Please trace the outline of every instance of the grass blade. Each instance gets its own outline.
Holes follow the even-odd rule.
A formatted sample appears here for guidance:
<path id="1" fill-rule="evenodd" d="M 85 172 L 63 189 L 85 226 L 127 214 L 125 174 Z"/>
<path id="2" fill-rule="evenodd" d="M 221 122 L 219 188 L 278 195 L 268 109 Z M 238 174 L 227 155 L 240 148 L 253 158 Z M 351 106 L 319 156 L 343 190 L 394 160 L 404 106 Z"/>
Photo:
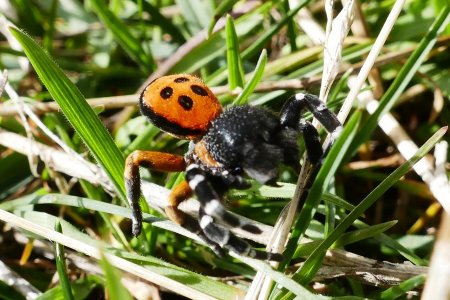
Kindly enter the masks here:
<path id="1" fill-rule="evenodd" d="M 55 258 L 57 269 L 59 279 L 61 287 L 65 300 L 73 300 L 74 298 L 71 287 L 68 275 L 66 270 L 67 270 L 65 262 L 64 248 L 60 243 L 55 243 L 54 247 L 55 251 Z M 61 224 L 58 219 L 55 225 L 55 230 L 60 233 L 62 232 Z"/>
<path id="2" fill-rule="evenodd" d="M 262 272 L 269 277 L 282 286 L 290 291 L 294 294 L 300 299 L 309 300 L 326 299 L 326 297 L 320 295 L 316 295 L 307 290 L 306 288 L 300 285 L 286 275 L 273 269 L 265 262 L 247 257 L 243 257 L 239 256 L 240 261 L 241 260 L 258 271 Z"/>
<path id="3" fill-rule="evenodd" d="M 394 286 L 384 291 L 377 297 L 376 296 L 377 299 L 390 300 L 396 299 L 402 296 L 406 295 L 407 292 L 411 290 L 424 284 L 426 277 L 425 275 L 417 275 L 403 282 L 396 286 Z"/>
<path id="4" fill-rule="evenodd" d="M 388 222 L 383 223 L 374 225 L 361 229 L 356 230 L 342 234 L 339 238 L 334 244 L 334 247 L 339 247 L 350 244 L 369 238 L 376 236 L 386 231 L 397 224 L 397 221 L 393 220 Z"/>
<path id="5" fill-rule="evenodd" d="M 53 229 L 55 223 L 58 218 L 48 214 L 34 211 L 23 211 L 19 212 L 22 217 L 17 216 L 0 209 L 0 220 L 13 226 L 26 230 L 67 247 L 96 259 L 100 259 L 101 257 L 98 247 L 102 247 L 106 251 L 102 254 L 108 259 L 109 263 L 115 267 L 139 277 L 155 283 L 186 297 L 194 299 L 200 298 L 205 299 L 234 299 L 242 296 L 242 291 L 237 288 L 227 285 L 218 281 L 173 265 L 150 256 L 145 257 L 115 248 L 111 249 L 107 244 L 91 238 L 87 235 L 81 232 L 68 222 L 61 220 L 61 224 L 63 233 L 59 233 Z"/>
<path id="6" fill-rule="evenodd" d="M 210 36 L 214 27 L 214 26 L 219 18 L 227 12 L 232 9 L 233 5 L 238 1 L 235 0 L 223 0 L 225 1 L 220 1 L 218 7 L 214 10 L 214 14 L 212 19 L 208 27 L 208 31 L 207 33 L 208 37 Z"/>
<path id="7" fill-rule="evenodd" d="M 358 147 L 368 139 L 377 126 L 380 118 L 391 109 L 405 89 L 435 44 L 438 36 L 445 28 L 450 21 L 450 6 L 446 5 L 441 11 L 439 15 L 425 36 L 420 42 L 418 46 L 408 59 L 386 92 L 382 97 L 380 101 L 377 109 L 366 121 L 357 135 L 350 149 L 349 154 L 354 153 Z"/>
<path id="8" fill-rule="evenodd" d="M 121 277 L 119 273 L 115 268 L 111 266 L 107 259 L 102 252 L 101 255 L 100 264 L 104 272 L 106 284 L 106 288 L 108 291 L 108 295 L 110 299 L 115 300 L 119 300 L 123 299 L 125 300 L 129 300 L 133 299 L 128 292 L 121 283 L 120 278 Z"/>
<path id="9" fill-rule="evenodd" d="M 171 35 L 174 40 L 181 44 L 185 42 L 186 40 L 185 38 L 180 31 L 173 23 L 170 19 L 166 18 L 163 14 L 162 15 L 159 9 L 153 5 L 148 1 L 142 1 L 142 5 L 144 10 L 148 12 L 151 16 L 152 20 L 156 24 L 164 31 Z"/>
<path id="10" fill-rule="evenodd" d="M 230 90 L 234 90 L 237 87 L 244 87 L 244 73 L 242 61 L 240 55 L 240 51 L 238 39 L 232 17 L 229 15 L 227 15 L 226 20 L 226 33 L 227 55 L 227 62 L 228 68 L 229 84 Z"/>
<path id="11" fill-rule="evenodd" d="M 259 58 L 256 66 L 251 78 L 250 79 L 246 84 L 244 88 L 237 98 L 233 101 L 233 105 L 241 105 L 247 103 L 249 97 L 261 79 L 264 73 L 265 66 L 267 62 L 267 52 L 264 48 Z"/>
<path id="12" fill-rule="evenodd" d="M 50 93 L 52 97 L 59 105 L 62 111 L 73 127 L 80 136 L 89 149 L 91 153 L 97 161 L 103 168 L 114 185 L 121 199 L 126 203 L 123 179 L 124 160 L 122 154 L 115 144 L 112 138 L 76 86 L 71 82 L 60 68 L 56 64 L 33 39 L 23 32 L 15 28 L 10 28 L 11 32 L 15 36 L 22 46 L 26 54 L 43 83 Z"/>
<path id="13" fill-rule="evenodd" d="M 307 5 L 311 0 L 303 0 L 294 8 L 281 19 L 276 25 L 271 28 L 249 47 L 242 53 L 242 58 L 245 59 L 251 57 L 259 51 L 272 37 L 276 33 L 294 17 L 300 9 Z"/>
<path id="14" fill-rule="evenodd" d="M 140 41 L 129 31 L 127 26 L 109 10 L 104 0 L 90 0 L 91 4 L 101 20 L 114 36 L 114 37 L 120 45 L 128 54 L 131 58 L 135 60 L 143 71 L 150 73 L 156 68 L 156 64 L 151 53 L 143 48 Z"/>
<path id="15" fill-rule="evenodd" d="M 300 270 L 292 277 L 299 281 L 306 285 L 313 277 L 320 266 L 323 257 L 327 249 L 345 232 L 347 228 L 351 226 L 355 220 L 361 216 L 374 202 L 407 172 L 416 163 L 431 150 L 434 145 L 441 139 L 447 130 L 446 126 L 435 133 L 417 152 L 412 158 L 403 164 L 392 173 L 381 183 L 347 215 L 347 217 L 339 223 L 335 229 L 310 256 L 305 262 Z"/>
<path id="16" fill-rule="evenodd" d="M 337 140 L 326 157 L 325 161 L 318 174 L 309 192 L 309 194 L 294 226 L 292 236 L 289 241 L 284 254 L 287 258 L 291 257 L 299 240 L 308 227 L 315 213 L 316 208 L 320 202 L 323 192 L 327 187 L 331 179 L 334 175 L 344 156 L 356 132 L 361 116 L 361 112 L 357 110 L 344 128 L 342 133 Z"/>

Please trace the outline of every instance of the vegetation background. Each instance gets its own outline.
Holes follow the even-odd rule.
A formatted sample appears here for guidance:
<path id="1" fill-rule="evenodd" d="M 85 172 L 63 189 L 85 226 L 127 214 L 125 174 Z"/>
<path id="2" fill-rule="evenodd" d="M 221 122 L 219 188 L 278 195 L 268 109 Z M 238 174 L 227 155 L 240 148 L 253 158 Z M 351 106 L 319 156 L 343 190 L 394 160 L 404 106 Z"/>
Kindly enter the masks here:
<path id="1" fill-rule="evenodd" d="M 176 299 L 184 297 L 195 299 L 315 299 L 328 297 L 394 299 L 446 299 L 450 295 L 448 283 L 448 251 L 432 250 L 437 238 L 446 250 L 450 225 L 443 211 L 450 210 L 447 154 L 450 84 L 450 14 L 449 1 L 369 1 L 316 1 L 110 0 L 4 0 L 0 2 L 0 174 L 0 217 L 2 224 L 0 255 L 0 298 L 5 299 L 131 299 Z M 237 232 L 257 247 L 284 251 L 285 261 L 278 266 L 231 254 L 219 259 L 192 234 L 167 221 L 161 212 L 169 189 L 184 175 L 142 171 L 146 226 L 141 237 L 132 238 L 123 182 L 124 157 L 137 148 L 183 154 L 188 144 L 166 135 L 139 115 L 136 105 L 139 92 L 153 78 L 172 73 L 190 73 L 198 75 L 215 91 L 223 105 L 262 105 L 277 112 L 289 96 L 300 90 L 320 95 L 346 126 L 328 155 L 307 196 L 301 197 L 311 170 L 305 157 L 300 177 L 287 166 L 280 170 L 280 188 L 254 185 L 248 191 L 231 191 L 225 200 L 229 209 L 254 221 L 264 231 L 259 237 Z M 195 215 L 196 201 L 188 201 L 185 210 Z M 426 160 L 411 168 L 423 156 Z"/>

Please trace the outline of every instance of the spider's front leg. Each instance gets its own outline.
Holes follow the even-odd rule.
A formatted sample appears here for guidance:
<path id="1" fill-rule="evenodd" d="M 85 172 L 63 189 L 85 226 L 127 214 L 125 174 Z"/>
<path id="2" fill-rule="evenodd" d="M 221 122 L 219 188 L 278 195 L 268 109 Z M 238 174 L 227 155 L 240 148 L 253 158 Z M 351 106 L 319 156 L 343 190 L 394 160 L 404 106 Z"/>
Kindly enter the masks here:
<path id="1" fill-rule="evenodd" d="M 251 245 L 234 235 L 228 228 L 216 225 L 213 221 L 221 221 L 227 225 L 237 228 L 238 227 L 253 234 L 260 234 L 261 230 L 256 226 L 241 220 L 227 211 L 221 202 L 219 195 L 214 189 L 213 186 L 208 178 L 210 175 L 202 171 L 198 165 L 192 164 L 186 168 L 186 178 L 191 188 L 195 193 L 200 203 L 199 218 L 199 222 L 200 226 L 207 238 L 224 248 L 232 251 L 240 255 L 251 257 L 264 260 L 281 261 L 283 258 L 281 254 L 262 251 L 257 250 L 252 248 Z"/>
<path id="2" fill-rule="evenodd" d="M 142 227 L 142 212 L 139 203 L 139 199 L 141 192 L 141 188 L 139 168 L 141 166 L 154 170 L 168 172 L 175 172 L 184 171 L 186 164 L 183 157 L 181 156 L 165 153 L 150 151 L 146 151 L 136 150 L 127 157 L 126 161 L 124 174 L 127 198 L 132 211 L 132 229 L 133 235 L 137 236 L 140 234 Z"/>
<path id="3" fill-rule="evenodd" d="M 297 93 L 288 100 L 281 110 L 280 121 L 283 126 L 299 129 L 302 133 L 304 138 L 306 150 L 311 163 L 316 164 L 323 158 L 323 151 L 318 132 L 310 122 L 303 119 L 303 114 L 306 109 L 310 111 L 313 115 L 325 128 L 331 135 L 332 139 L 333 140 L 337 138 L 342 129 L 342 125 L 339 121 L 334 113 L 330 111 L 327 107 L 317 96 L 310 94 Z"/>
<path id="4" fill-rule="evenodd" d="M 136 150 L 127 157 L 124 174 L 127 196 L 132 212 L 132 229 L 133 235 L 138 236 L 142 228 L 142 212 L 139 203 L 139 198 L 141 193 L 141 189 L 139 167 L 141 166 L 160 171 L 171 172 L 175 172 L 184 171 L 186 166 L 185 159 L 181 156 L 165 153 L 149 151 L 144 151 Z M 192 196 L 192 191 L 185 180 L 171 190 L 168 199 L 168 204 L 165 208 L 165 212 L 169 219 L 190 231 L 198 235 L 204 242 L 208 244 L 215 253 L 220 256 L 223 255 L 222 249 L 215 243 L 207 238 L 196 220 L 182 211 L 178 208 L 179 204 Z"/>

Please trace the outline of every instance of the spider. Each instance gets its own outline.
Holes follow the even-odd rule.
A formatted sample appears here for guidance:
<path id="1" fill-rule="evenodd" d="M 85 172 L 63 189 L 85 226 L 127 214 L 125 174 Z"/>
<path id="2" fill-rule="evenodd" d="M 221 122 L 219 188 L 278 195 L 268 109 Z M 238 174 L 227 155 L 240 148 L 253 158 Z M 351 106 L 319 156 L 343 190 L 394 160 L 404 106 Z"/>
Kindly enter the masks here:
<path id="1" fill-rule="evenodd" d="M 215 95 L 199 78 L 188 74 L 177 74 L 159 78 L 150 83 L 144 90 L 139 99 L 140 112 L 162 130 L 178 138 L 190 140 L 188 152 L 183 156 L 160 152 L 136 150 L 127 157 L 124 173 L 127 195 L 132 211 L 132 231 L 135 236 L 140 234 L 142 226 L 142 213 L 139 205 L 140 189 L 139 166 L 166 172 L 176 172 L 185 171 L 185 180 L 172 189 L 165 212 L 172 221 L 197 234 L 217 255 L 223 255 L 223 248 L 241 255 L 263 260 L 281 261 L 283 255 L 254 249 L 251 245 L 234 235 L 229 228 L 238 227 L 252 234 L 260 234 L 261 230 L 256 226 L 240 219 L 226 210 L 221 200 L 229 188 L 244 189 L 251 187 L 246 177 L 252 178 L 262 184 L 275 185 L 278 175 L 278 165 L 283 164 L 299 169 L 300 153 L 297 142 L 299 135 L 303 135 L 310 163 L 317 164 L 322 160 L 323 152 L 318 133 L 311 123 L 302 118 L 303 111 L 307 108 L 332 136 L 336 137 L 342 128 L 341 124 L 333 113 L 315 95 L 298 93 L 291 97 L 282 108 L 279 117 L 272 112 L 263 108 L 248 105 L 236 106 L 223 110 Z M 179 204 L 195 194 L 200 203 L 199 216 L 197 220 L 178 209 Z"/>

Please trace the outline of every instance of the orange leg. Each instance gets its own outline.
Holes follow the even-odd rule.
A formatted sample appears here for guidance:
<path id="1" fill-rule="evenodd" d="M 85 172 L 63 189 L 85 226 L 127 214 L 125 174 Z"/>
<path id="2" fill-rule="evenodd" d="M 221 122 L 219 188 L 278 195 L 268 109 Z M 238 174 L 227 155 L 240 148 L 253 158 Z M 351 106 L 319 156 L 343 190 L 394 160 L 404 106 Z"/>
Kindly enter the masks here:
<path id="1" fill-rule="evenodd" d="M 179 204 L 191 197 L 193 195 L 193 191 L 190 187 L 187 181 L 183 181 L 173 188 L 170 194 L 169 193 L 168 205 L 165 209 L 165 212 L 169 219 L 173 221 L 191 232 L 197 234 L 199 238 L 203 240 L 206 244 L 210 246 L 213 251 L 219 256 L 223 256 L 224 255 L 223 251 L 219 245 L 207 237 L 199 225 L 198 220 L 194 219 L 193 217 L 178 209 Z"/>
<path id="2" fill-rule="evenodd" d="M 178 209 L 179 204 L 193 195 L 193 192 L 186 181 L 183 181 L 173 188 L 170 194 L 169 193 L 168 205 L 165 209 L 166 214 L 171 220 L 180 225 L 183 225 L 186 221 L 186 214 Z"/>
<path id="3" fill-rule="evenodd" d="M 140 189 L 140 180 L 139 167 L 142 166 L 154 170 L 170 172 L 184 171 L 186 166 L 183 156 L 181 156 L 165 153 L 150 151 L 146 151 L 136 150 L 129 155 L 126 160 L 124 175 L 127 197 L 132 210 L 132 216 L 133 226 L 132 231 L 135 236 L 139 235 L 142 228 L 142 213 L 139 205 Z"/>

